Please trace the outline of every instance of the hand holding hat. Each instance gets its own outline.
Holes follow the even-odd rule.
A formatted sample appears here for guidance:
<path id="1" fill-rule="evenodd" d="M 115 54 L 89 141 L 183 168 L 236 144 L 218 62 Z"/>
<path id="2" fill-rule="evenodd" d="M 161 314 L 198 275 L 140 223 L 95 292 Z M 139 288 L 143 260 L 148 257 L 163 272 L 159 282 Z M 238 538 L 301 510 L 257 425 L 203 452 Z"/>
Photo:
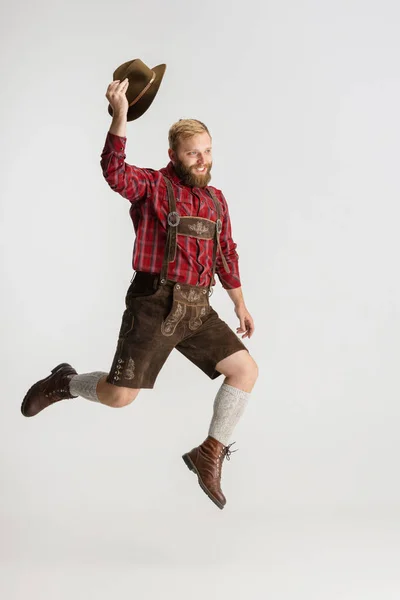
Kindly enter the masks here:
<path id="1" fill-rule="evenodd" d="M 113 110 L 127 112 L 127 120 L 131 121 L 136 119 L 143 115 L 150 106 L 154 99 L 157 93 L 164 75 L 166 68 L 166 64 L 161 64 L 151 69 L 139 59 L 135 59 L 127 62 L 118 67 L 113 74 L 113 81 L 109 86 L 107 90 L 106 96 L 110 103 L 108 107 L 109 114 L 113 116 Z"/>
<path id="2" fill-rule="evenodd" d="M 111 83 L 108 87 L 106 94 L 106 96 L 110 103 L 112 114 L 116 113 L 121 114 L 125 116 L 129 108 L 129 103 L 126 94 L 129 85 L 129 81 L 127 78 L 122 81 L 116 80 Z"/>

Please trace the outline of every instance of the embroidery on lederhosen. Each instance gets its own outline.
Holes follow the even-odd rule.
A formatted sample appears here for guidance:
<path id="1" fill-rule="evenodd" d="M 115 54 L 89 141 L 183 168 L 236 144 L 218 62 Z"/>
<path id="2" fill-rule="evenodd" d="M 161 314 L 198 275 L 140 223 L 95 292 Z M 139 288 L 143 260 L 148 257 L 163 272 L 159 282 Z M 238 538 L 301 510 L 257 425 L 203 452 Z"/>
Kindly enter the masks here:
<path id="1" fill-rule="evenodd" d="M 113 380 L 118 381 L 123 378 L 129 379 L 133 379 L 134 375 L 134 362 L 131 358 L 126 366 L 125 361 L 121 356 L 126 339 L 128 335 L 132 330 L 135 322 L 135 318 L 131 311 L 127 308 L 124 312 L 120 329 L 117 352 L 118 359 L 116 359 L 114 369 L 112 370 L 113 374 Z M 127 378 L 125 374 L 125 370 L 128 375 Z"/>
<path id="2" fill-rule="evenodd" d="M 198 306 L 193 307 L 191 311 L 195 310 L 195 316 L 191 316 L 191 317 L 188 324 L 190 329 L 193 331 L 197 330 L 202 324 L 202 322 L 201 317 L 205 316 L 207 312 L 207 310 L 205 306 Z"/>
<path id="3" fill-rule="evenodd" d="M 206 225 L 204 223 L 198 222 L 195 224 L 189 224 L 188 227 L 191 231 L 193 231 L 198 235 L 202 235 L 207 234 L 210 232 L 210 228 Z M 179 229 L 178 232 L 179 234 Z"/>
<path id="4" fill-rule="evenodd" d="M 202 293 L 194 290 L 195 289 L 189 289 L 191 290 L 187 293 L 186 293 L 183 291 L 181 291 L 181 295 L 182 297 L 190 302 L 194 302 L 200 299 L 202 295 Z"/>
<path id="5" fill-rule="evenodd" d="M 206 218 L 194 216 L 180 216 L 177 228 L 177 234 L 180 236 L 196 237 L 198 239 L 202 239 L 209 240 L 214 238 L 215 234 L 216 223 Z"/>
<path id="6" fill-rule="evenodd" d="M 126 362 L 123 358 L 118 358 L 113 373 L 113 380 L 117 381 L 121 379 L 132 380 L 135 375 L 135 364 L 134 360 L 130 357 Z"/>
<path id="7" fill-rule="evenodd" d="M 123 372 L 123 377 L 127 380 L 131 380 L 134 378 L 135 374 L 135 363 L 133 359 L 129 358 Z"/>
<path id="8" fill-rule="evenodd" d="M 177 302 L 176 307 L 161 324 L 161 332 L 166 336 L 172 336 L 176 330 L 176 328 L 179 323 L 183 318 L 186 313 L 186 307 L 184 304 Z"/>

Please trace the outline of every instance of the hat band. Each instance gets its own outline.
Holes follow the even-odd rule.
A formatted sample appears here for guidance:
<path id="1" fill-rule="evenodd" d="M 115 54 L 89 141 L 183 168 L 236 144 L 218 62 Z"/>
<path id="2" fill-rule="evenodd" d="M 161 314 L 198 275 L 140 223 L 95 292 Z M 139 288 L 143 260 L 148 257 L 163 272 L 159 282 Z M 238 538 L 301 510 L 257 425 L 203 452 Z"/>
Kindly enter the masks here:
<path id="1" fill-rule="evenodd" d="M 151 80 L 150 81 L 140 93 L 129 105 L 130 107 L 137 103 L 143 96 L 148 90 L 151 86 L 155 79 L 156 75 L 156 74 L 153 70 L 152 73 L 153 75 Z"/>

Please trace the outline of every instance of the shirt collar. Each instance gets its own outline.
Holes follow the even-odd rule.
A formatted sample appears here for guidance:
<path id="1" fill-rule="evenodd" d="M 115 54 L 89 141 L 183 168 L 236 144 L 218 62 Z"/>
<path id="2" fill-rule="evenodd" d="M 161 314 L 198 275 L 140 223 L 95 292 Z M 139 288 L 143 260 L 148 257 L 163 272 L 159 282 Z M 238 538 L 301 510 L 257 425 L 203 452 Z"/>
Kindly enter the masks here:
<path id="1" fill-rule="evenodd" d="M 166 167 L 159 170 L 164 175 L 174 183 L 180 185 L 184 185 L 181 181 L 176 172 L 172 162 L 170 161 Z"/>

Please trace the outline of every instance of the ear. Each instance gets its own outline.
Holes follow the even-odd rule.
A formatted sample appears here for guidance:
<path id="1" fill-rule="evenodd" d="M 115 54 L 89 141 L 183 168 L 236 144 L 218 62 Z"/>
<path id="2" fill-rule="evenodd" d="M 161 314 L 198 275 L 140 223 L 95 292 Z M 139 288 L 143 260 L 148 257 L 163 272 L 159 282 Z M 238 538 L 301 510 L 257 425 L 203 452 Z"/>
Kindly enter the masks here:
<path id="1" fill-rule="evenodd" d="M 172 162 L 174 163 L 176 160 L 176 154 L 170 147 L 168 150 L 168 154 L 171 161 Z"/>

